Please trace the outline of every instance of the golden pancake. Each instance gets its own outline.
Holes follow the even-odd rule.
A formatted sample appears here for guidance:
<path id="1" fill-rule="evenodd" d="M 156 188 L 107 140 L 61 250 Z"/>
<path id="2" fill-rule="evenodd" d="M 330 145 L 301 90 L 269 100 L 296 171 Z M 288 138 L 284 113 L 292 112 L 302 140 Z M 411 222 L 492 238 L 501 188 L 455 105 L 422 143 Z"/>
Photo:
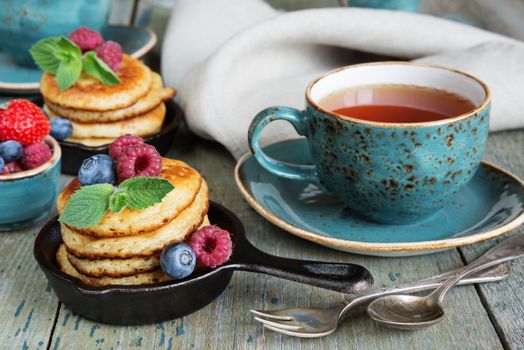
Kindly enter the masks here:
<path id="1" fill-rule="evenodd" d="M 159 259 L 159 255 L 155 255 L 150 257 L 140 258 L 118 259 L 107 259 L 93 260 L 78 258 L 74 254 L 67 253 L 67 257 L 69 261 L 78 272 L 90 277 L 102 277 L 106 276 L 115 278 L 128 276 L 151 271 L 158 269 L 160 265 Z"/>
<path id="2" fill-rule="evenodd" d="M 123 259 L 105 259 L 93 260 L 78 258 L 74 255 L 68 253 L 68 260 L 79 272 L 85 275 L 93 277 L 101 277 L 105 276 L 112 277 L 121 277 L 133 275 L 144 272 L 152 271 L 160 267 L 159 254 L 148 257 L 139 257 Z M 211 225 L 206 215 L 201 226 L 200 227 Z"/>
<path id="3" fill-rule="evenodd" d="M 118 121 L 142 115 L 158 106 L 162 102 L 174 97 L 176 90 L 173 88 L 163 86 L 161 78 L 157 73 L 153 73 L 152 87 L 144 97 L 140 98 L 137 102 L 126 108 L 102 112 L 83 110 L 64 108 L 54 104 L 49 101 L 45 101 L 48 108 L 54 115 L 64 117 L 72 121 L 80 123 L 102 123 Z"/>
<path id="4" fill-rule="evenodd" d="M 80 123 L 72 121 L 73 131 L 72 138 L 112 138 L 113 140 L 127 133 L 143 137 L 147 137 L 157 133 L 160 131 L 164 120 L 166 108 L 164 103 L 160 103 L 157 107 L 142 115 L 128 119 L 107 123 Z M 43 106 L 51 119 L 58 117 L 54 112 L 50 111 L 48 107 Z"/>
<path id="5" fill-rule="evenodd" d="M 119 109 L 126 108 L 134 104 L 141 98 L 145 96 L 151 88 L 152 80 L 152 74 L 149 68 L 138 60 L 124 54 L 121 67 L 116 73 L 120 79 L 120 83 L 116 85 L 105 85 L 95 78 L 83 74 L 71 88 L 61 91 L 55 79 L 55 76 L 45 72 L 41 78 L 40 87 L 41 92 L 45 99 L 55 105 L 66 108 L 95 111 L 109 111 Z"/>
<path id="6" fill-rule="evenodd" d="M 67 256 L 67 252 L 64 244 L 61 244 L 56 254 L 57 262 L 61 271 L 73 277 L 77 278 L 87 285 L 94 286 L 117 285 L 133 285 L 150 284 L 172 280 L 159 269 L 150 272 L 140 273 L 133 275 L 119 278 L 105 277 L 98 278 L 94 277 L 90 277 L 80 273 L 69 261 Z"/>
<path id="7" fill-rule="evenodd" d="M 97 238 L 76 232 L 72 230 L 62 223 L 61 226 L 62 238 L 67 247 L 68 252 L 80 258 L 96 259 L 146 257 L 159 253 L 164 247 L 171 243 L 183 241 L 201 225 L 207 213 L 209 204 L 208 197 L 208 190 L 206 182 L 202 180 L 202 185 L 200 190 L 193 203 L 170 222 L 154 231 L 138 235 L 102 238 Z"/>
<path id="8" fill-rule="evenodd" d="M 159 177 L 168 180 L 175 188 L 163 198 L 162 202 L 142 210 L 134 210 L 126 208 L 116 214 L 108 211 L 100 223 L 86 229 L 75 229 L 76 232 L 91 235 L 97 237 L 110 237 L 134 235 L 145 233 L 153 231 L 170 222 L 193 202 L 203 182 L 202 176 L 194 169 L 182 161 L 165 158 L 162 159 L 162 169 Z M 61 214 L 71 195 L 81 187 L 78 179 L 73 179 L 59 196 L 57 200 L 57 209 L 59 214 Z"/>
<path id="9" fill-rule="evenodd" d="M 115 139 L 113 138 L 68 138 L 64 141 L 80 144 L 89 147 L 98 147 L 108 145 L 112 143 Z"/>

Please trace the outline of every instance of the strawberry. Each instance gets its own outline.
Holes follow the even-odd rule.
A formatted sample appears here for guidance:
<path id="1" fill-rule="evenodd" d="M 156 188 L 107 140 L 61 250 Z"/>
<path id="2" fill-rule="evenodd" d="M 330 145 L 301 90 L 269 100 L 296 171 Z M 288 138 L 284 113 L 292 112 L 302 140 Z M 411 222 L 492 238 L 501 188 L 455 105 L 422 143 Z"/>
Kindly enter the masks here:
<path id="1" fill-rule="evenodd" d="M 42 141 L 50 133 L 50 123 L 46 116 L 38 106 L 27 100 L 21 99 L 15 99 L 10 102 L 7 109 L 1 113 L 0 124 L 0 141 L 6 141 L 11 140 L 19 142 L 25 146 Z"/>

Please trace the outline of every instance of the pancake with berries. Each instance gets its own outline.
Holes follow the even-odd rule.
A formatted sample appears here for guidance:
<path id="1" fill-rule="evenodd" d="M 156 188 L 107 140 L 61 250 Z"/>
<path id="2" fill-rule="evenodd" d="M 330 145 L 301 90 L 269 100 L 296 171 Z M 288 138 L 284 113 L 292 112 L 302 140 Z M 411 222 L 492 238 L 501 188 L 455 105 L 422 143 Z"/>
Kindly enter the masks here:
<path id="1" fill-rule="evenodd" d="M 167 224 L 193 203 L 201 188 L 203 180 L 201 175 L 194 169 L 184 162 L 177 160 L 162 158 L 153 146 L 148 145 L 139 137 L 131 135 L 124 135 L 110 145 L 110 154 L 113 160 L 117 160 L 117 169 L 120 179 L 124 180 L 137 176 L 154 176 L 158 173 L 158 177 L 168 181 L 177 189 L 168 194 L 160 203 L 142 210 L 131 210 L 126 208 L 116 213 L 108 212 L 97 225 L 87 228 L 70 227 L 76 232 L 97 237 L 112 237 L 142 234 L 153 231 Z M 81 186 L 81 179 L 74 179 L 59 196 L 57 202 L 57 210 L 60 215 L 71 197 Z"/>
<path id="2" fill-rule="evenodd" d="M 73 229 L 62 223 L 61 228 L 63 240 L 67 247 L 67 251 L 80 258 L 98 259 L 115 258 L 148 257 L 158 253 L 169 244 L 175 242 L 182 242 L 201 226 L 207 214 L 209 205 L 207 182 L 203 181 L 201 187 L 194 201 L 177 215 L 166 223 L 154 230 L 132 235 L 124 235 L 125 231 L 119 232 L 119 235 L 101 237 L 81 233 L 77 230 Z M 161 209 L 156 205 L 154 210 L 147 210 L 155 207 L 150 207 L 143 210 L 135 210 L 125 209 L 119 213 L 109 213 L 105 216 L 118 215 L 124 226 L 130 227 L 126 220 L 129 213 L 138 214 L 142 212 L 148 212 L 150 216 L 141 216 L 143 220 L 155 220 L 154 215 L 159 215 Z M 161 204 L 165 204 L 174 198 L 166 196 Z M 176 189 L 170 193 L 179 193 Z"/>
<path id="3" fill-rule="evenodd" d="M 61 89 L 57 82 L 55 75 L 48 73 L 43 74 L 40 84 L 40 89 L 44 99 L 55 105 L 65 108 L 103 112 L 126 108 L 134 104 L 148 93 L 152 84 L 152 74 L 149 68 L 140 61 L 126 54 L 123 54 L 121 67 L 115 73 L 121 81 L 117 84 L 110 85 L 102 83 L 99 79 L 83 73 L 74 85 L 64 90 Z"/>
<path id="4" fill-rule="evenodd" d="M 172 280 L 164 274 L 162 270 L 158 268 L 155 270 L 148 272 L 138 273 L 133 275 L 121 277 L 93 277 L 82 274 L 69 262 L 65 245 L 63 243 L 59 248 L 56 255 L 56 259 L 60 269 L 65 273 L 80 280 L 87 285 L 92 286 L 119 285 L 136 285 L 157 283 Z"/>
<path id="5" fill-rule="evenodd" d="M 164 87 L 161 78 L 157 73 L 153 73 L 153 79 L 151 88 L 145 96 L 141 98 L 135 103 L 128 107 L 109 111 L 93 111 L 78 109 L 65 108 L 46 100 L 45 103 L 46 108 L 54 115 L 64 117 L 74 122 L 86 124 L 95 123 L 105 123 L 119 121 L 141 116 L 158 107 L 162 102 L 173 98 L 176 92 L 174 88 L 168 87 Z"/>
<path id="6" fill-rule="evenodd" d="M 93 277 L 100 277 L 104 276 L 113 277 L 121 277 L 133 275 L 139 273 L 152 271 L 160 267 L 159 254 L 155 254 L 150 256 L 144 257 L 120 258 L 108 258 L 96 259 L 80 258 L 71 253 L 67 252 L 68 261 L 80 272 L 85 275 Z M 210 225 L 207 215 L 200 227 L 201 228 Z M 180 241 L 180 237 L 175 237 L 169 244 Z"/>
<path id="7" fill-rule="evenodd" d="M 127 133 L 133 134 L 142 137 L 147 137 L 159 132 L 163 124 L 166 110 L 165 103 L 160 103 L 159 105 L 142 115 L 128 119 L 118 121 L 101 123 L 82 123 L 71 121 L 72 129 L 72 133 L 71 138 L 76 139 L 80 139 L 103 138 L 113 140 Z M 45 107 L 51 119 L 61 117 Z"/>

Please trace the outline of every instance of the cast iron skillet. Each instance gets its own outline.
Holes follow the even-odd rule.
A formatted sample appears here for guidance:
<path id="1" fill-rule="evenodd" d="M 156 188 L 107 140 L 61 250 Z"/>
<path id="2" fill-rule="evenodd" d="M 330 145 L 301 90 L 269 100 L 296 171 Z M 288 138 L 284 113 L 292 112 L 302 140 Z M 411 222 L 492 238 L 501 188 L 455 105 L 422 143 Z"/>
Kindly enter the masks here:
<path id="1" fill-rule="evenodd" d="M 211 222 L 229 231 L 233 236 L 234 250 L 229 262 L 215 269 L 195 273 L 183 280 L 140 286 L 120 286 L 90 287 L 85 285 L 79 280 L 60 272 L 54 256 L 62 240 L 58 230 L 53 229 L 57 223 L 56 218 L 47 223 L 37 236 L 34 247 L 34 255 L 59 299 L 76 313 L 93 320 L 100 322 L 121 325 L 132 325 L 153 323 L 178 318 L 193 312 L 205 306 L 219 296 L 228 285 L 234 270 L 242 270 L 263 273 L 311 285 L 344 293 L 356 293 L 369 288 L 373 282 L 372 276 L 364 267 L 352 264 L 330 263 L 290 259 L 269 255 L 257 249 L 246 239 L 243 225 L 233 213 L 219 204 L 211 203 L 208 215 Z"/>
<path id="2" fill-rule="evenodd" d="M 183 113 L 179 106 L 171 99 L 164 102 L 166 106 L 166 116 L 162 128 L 160 132 L 149 137 L 145 138 L 146 143 L 153 145 L 158 151 L 162 155 L 166 154 L 170 149 L 172 142 L 174 141 L 176 132 L 183 118 Z M 63 141 L 59 141 L 62 151 L 62 172 L 68 174 L 77 175 L 83 160 L 93 155 L 103 153 L 108 155 L 108 145 L 96 147 L 91 147 L 71 142 Z M 36 101 L 39 105 L 43 105 L 43 100 L 41 99 Z"/>

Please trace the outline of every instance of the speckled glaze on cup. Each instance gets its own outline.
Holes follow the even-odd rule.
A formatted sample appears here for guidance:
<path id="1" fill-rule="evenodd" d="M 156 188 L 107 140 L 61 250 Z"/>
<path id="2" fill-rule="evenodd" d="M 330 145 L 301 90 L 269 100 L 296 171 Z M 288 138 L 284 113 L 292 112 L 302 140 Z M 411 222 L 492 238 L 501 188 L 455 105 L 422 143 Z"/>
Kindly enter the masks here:
<path id="1" fill-rule="evenodd" d="M 302 111 L 287 107 L 270 107 L 259 113 L 252 122 L 248 137 L 251 150 L 260 165 L 269 171 L 282 177 L 312 181 L 334 193 L 356 214 L 369 220 L 391 224 L 405 224 L 420 221 L 435 213 L 451 201 L 454 195 L 470 181 L 480 164 L 489 129 L 490 92 L 486 85 L 478 79 L 465 73 L 440 66 L 402 62 L 381 62 L 344 67 L 325 74 L 309 84 L 306 91 L 306 109 Z M 430 122 L 414 123 L 387 123 L 366 121 L 337 114 L 323 108 L 318 102 L 331 93 L 350 87 L 375 84 L 403 84 L 434 88 L 456 93 L 470 99 L 477 107 L 473 111 L 454 117 Z M 259 138 L 263 128 L 273 120 L 288 120 L 299 133 L 307 138 L 314 165 L 310 166 L 301 166 L 280 162 L 265 155 L 259 146 Z"/>
<path id="2" fill-rule="evenodd" d="M 49 137 L 45 140 L 53 150 L 53 155 L 51 159 L 37 168 L 17 173 L 5 175 L 0 175 L 0 231 L 11 231 L 21 229 L 48 217 L 54 207 L 60 184 L 61 162 L 61 150 L 57 141 L 53 137 Z"/>

